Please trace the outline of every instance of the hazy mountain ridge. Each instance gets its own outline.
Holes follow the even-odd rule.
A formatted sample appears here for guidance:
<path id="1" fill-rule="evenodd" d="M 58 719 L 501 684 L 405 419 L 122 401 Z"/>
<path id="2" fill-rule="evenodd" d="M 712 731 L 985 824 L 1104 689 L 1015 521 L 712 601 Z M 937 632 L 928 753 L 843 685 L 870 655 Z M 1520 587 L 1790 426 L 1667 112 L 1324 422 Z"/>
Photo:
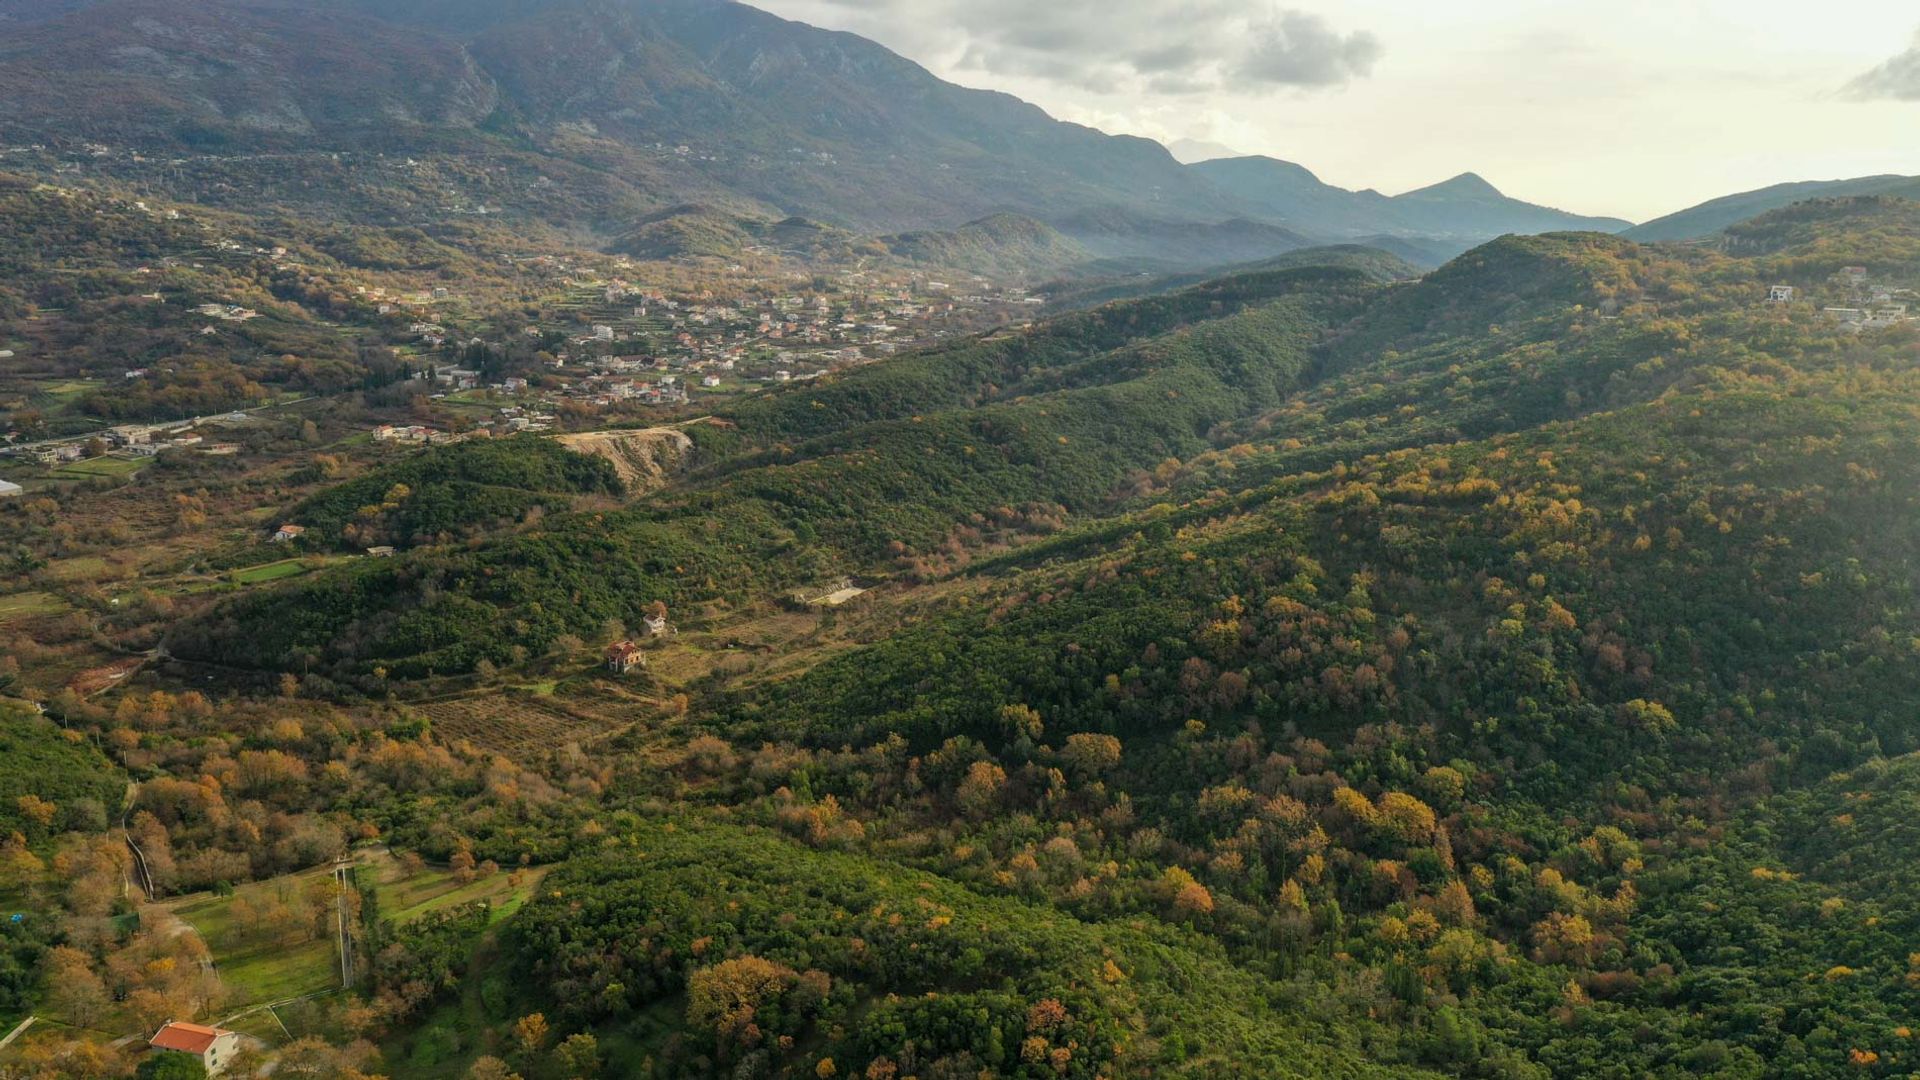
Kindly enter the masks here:
<path id="1" fill-rule="evenodd" d="M 1323 183 L 1313 172 L 1296 164 L 1263 156 L 1207 161 L 1192 167 L 1228 192 L 1289 226 L 1343 239 L 1382 235 L 1424 238 L 1467 246 L 1504 234 L 1567 231 L 1620 232 L 1631 224 L 1619 219 L 1578 215 L 1509 198 L 1478 175 L 1470 173 L 1421 189 L 1391 197 L 1372 190 L 1354 192 Z"/>
<path id="2" fill-rule="evenodd" d="M 0 140 L 75 148 L 83 141 L 188 157 L 171 172 L 139 181 L 177 185 L 181 193 L 272 191 L 333 216 L 368 212 L 365 194 L 328 175 L 323 159 L 336 152 L 468 161 L 529 176 L 508 190 L 470 180 L 446 201 L 491 203 L 565 229 L 622 235 L 620 222 L 693 201 L 776 220 L 796 215 L 869 235 L 953 229 L 1005 212 L 1042 221 L 1101 257 L 1167 269 L 1246 262 L 1334 239 L 1437 237 L 1445 255 L 1505 232 L 1615 225 L 1531 207 L 1488 193 L 1439 188 L 1394 199 L 1322 186 L 1308 174 L 1277 193 L 1252 182 L 1221 184 L 1219 164 L 1185 167 L 1158 143 L 1061 122 L 1009 95 L 954 86 L 869 40 L 801 25 L 728 0 L 496 0 L 471 6 L 437 0 L 353 1 L 347 13 L 299 0 L 36 0 L 9 13 L 22 27 L 0 46 Z M 542 166 L 559 186 L 588 193 L 576 203 L 538 195 Z M 321 183 L 283 184 L 277 174 L 304 157 Z"/>

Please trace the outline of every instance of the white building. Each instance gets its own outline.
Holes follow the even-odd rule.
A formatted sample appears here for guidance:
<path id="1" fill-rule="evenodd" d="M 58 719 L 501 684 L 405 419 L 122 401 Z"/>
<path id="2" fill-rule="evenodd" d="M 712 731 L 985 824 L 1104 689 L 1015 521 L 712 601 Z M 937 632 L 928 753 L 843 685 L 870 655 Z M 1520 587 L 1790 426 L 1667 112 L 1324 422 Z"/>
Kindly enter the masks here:
<path id="1" fill-rule="evenodd" d="M 234 1032 L 202 1025 L 173 1021 L 162 1027 L 149 1041 L 150 1049 L 156 1052 L 181 1053 L 198 1058 L 209 1075 L 218 1075 L 237 1055 L 241 1047 L 240 1036 Z"/>

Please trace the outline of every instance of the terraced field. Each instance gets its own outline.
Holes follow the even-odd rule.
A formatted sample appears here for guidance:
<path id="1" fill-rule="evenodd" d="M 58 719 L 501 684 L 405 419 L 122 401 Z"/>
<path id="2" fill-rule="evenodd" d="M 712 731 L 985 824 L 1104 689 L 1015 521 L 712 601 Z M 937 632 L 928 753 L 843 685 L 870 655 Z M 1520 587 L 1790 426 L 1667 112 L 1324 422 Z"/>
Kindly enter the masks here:
<path id="1" fill-rule="evenodd" d="M 599 695 L 578 701 L 519 694 L 497 694 L 418 705 L 415 710 L 429 718 L 438 737 L 448 740 L 465 740 L 483 749 L 512 756 L 519 753 L 548 749 L 565 743 L 587 741 L 610 734 L 652 710 L 646 702 Z"/>
<path id="2" fill-rule="evenodd" d="M 68 605 L 61 597 L 44 591 L 30 591 L 0 596 L 0 623 L 25 618 L 56 614 L 66 609 Z"/>

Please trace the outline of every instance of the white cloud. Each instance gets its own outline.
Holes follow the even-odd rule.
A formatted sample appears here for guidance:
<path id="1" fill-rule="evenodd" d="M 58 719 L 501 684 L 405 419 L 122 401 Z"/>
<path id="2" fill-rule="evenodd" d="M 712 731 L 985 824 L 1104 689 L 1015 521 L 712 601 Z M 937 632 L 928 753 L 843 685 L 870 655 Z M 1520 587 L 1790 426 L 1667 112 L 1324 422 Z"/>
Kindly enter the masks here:
<path id="1" fill-rule="evenodd" d="M 1103 94 L 1132 92 L 1178 96 L 1280 88 L 1315 89 L 1339 86 L 1370 75 L 1383 50 L 1379 38 L 1364 30 L 1342 31 L 1322 16 L 1273 3 L 1242 0 L 952 0 L 815 0 L 815 7 L 832 14 L 834 23 L 887 31 L 890 38 L 912 37 L 923 51 L 940 51 L 954 58 L 953 69 L 1005 77 L 1036 78 Z"/>
<path id="2" fill-rule="evenodd" d="M 1917 33 L 1912 47 L 1852 81 L 1847 88 L 1848 95 L 1859 100 L 1881 100 L 1920 101 L 1920 33 Z"/>
<path id="3" fill-rule="evenodd" d="M 1604 19 L 1574 0 L 901 0 L 744 0 L 783 15 L 873 38 L 957 83 L 1009 92 L 1077 123 L 1170 141 L 1197 138 L 1300 162 L 1331 183 L 1401 192 L 1465 171 L 1479 172 L 1516 196 L 1589 213 L 1644 219 L 1713 197 L 1782 181 L 1920 171 L 1920 143 L 1898 137 L 1920 97 L 1919 50 L 1887 60 L 1914 21 L 1914 0 L 1846 0 L 1843 16 L 1809 19 L 1802 0 L 1608 0 Z M 1289 32 L 1285 13 L 1310 13 Z"/>

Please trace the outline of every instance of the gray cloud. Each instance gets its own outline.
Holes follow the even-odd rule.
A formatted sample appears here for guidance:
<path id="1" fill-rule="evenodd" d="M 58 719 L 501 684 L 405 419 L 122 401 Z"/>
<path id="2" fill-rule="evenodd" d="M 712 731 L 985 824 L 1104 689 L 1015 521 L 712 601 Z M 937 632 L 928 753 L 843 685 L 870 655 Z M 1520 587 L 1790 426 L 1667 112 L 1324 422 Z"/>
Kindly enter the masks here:
<path id="1" fill-rule="evenodd" d="M 1369 75 L 1384 50 L 1377 36 L 1363 30 L 1342 31 L 1322 16 L 1283 6 L 1276 0 L 790 0 L 769 5 L 796 13 L 808 7 L 836 12 L 835 22 L 922 50 L 942 50 L 964 70 L 1046 79 L 1102 93 L 1136 90 L 1164 96 L 1336 87 Z"/>
<path id="2" fill-rule="evenodd" d="M 1356 77 L 1368 76 L 1382 52 L 1382 45 L 1372 33 L 1358 32 L 1342 36 L 1318 16 L 1288 11 L 1257 32 L 1252 45 L 1233 74 L 1241 84 L 1269 84 L 1303 86 L 1326 86 L 1343 84 Z"/>
<path id="3" fill-rule="evenodd" d="M 1858 100 L 1885 100 L 1920 101 L 1920 34 L 1916 34 L 1913 47 L 1854 80 L 1847 88 L 1847 95 Z"/>

